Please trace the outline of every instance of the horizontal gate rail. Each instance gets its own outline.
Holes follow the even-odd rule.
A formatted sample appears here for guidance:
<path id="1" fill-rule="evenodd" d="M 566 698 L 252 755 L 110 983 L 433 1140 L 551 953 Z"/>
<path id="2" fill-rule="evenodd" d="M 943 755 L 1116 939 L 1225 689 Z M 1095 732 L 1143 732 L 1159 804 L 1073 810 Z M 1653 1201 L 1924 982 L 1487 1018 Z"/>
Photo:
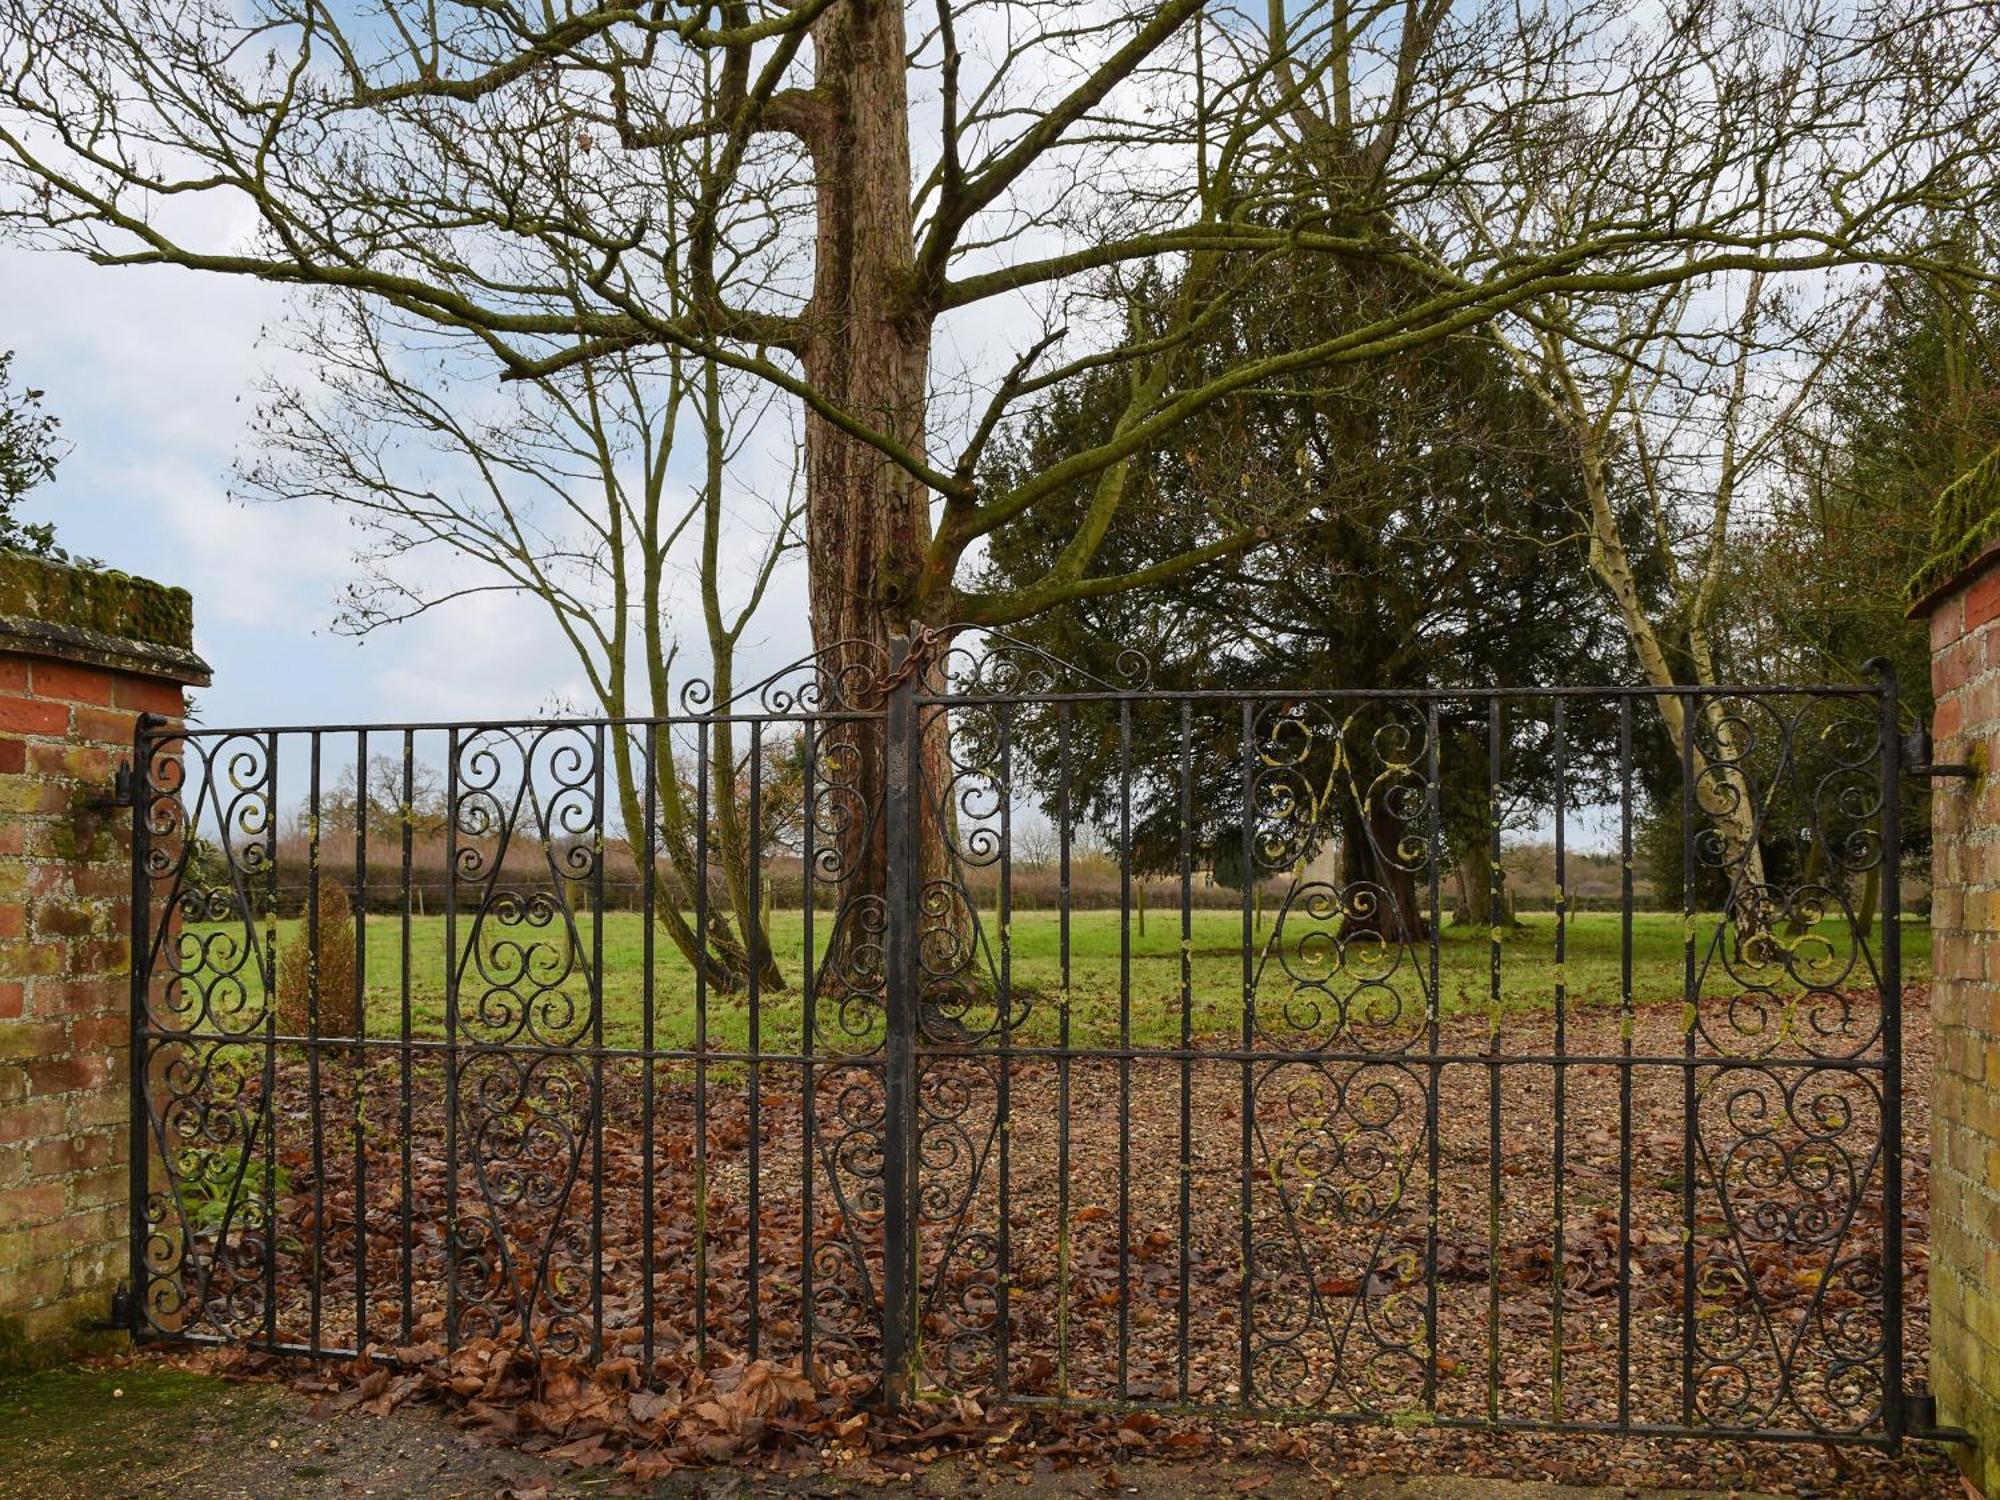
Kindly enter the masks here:
<path id="1" fill-rule="evenodd" d="M 475 1343 L 589 1360 L 630 1355 L 647 1376 L 766 1358 L 849 1400 L 957 1391 L 1010 1402 L 1530 1430 L 1895 1444 L 1912 1432 L 1914 1247 L 1904 1157 L 1927 1116 L 1905 1094 L 1896 684 L 1377 690 L 1155 687 L 1129 652 L 1100 678 L 1015 640 L 925 637 L 877 655 L 844 646 L 716 704 L 697 686 L 665 717 L 140 730 L 135 747 L 133 1333 L 147 1340 L 419 1359 Z"/>

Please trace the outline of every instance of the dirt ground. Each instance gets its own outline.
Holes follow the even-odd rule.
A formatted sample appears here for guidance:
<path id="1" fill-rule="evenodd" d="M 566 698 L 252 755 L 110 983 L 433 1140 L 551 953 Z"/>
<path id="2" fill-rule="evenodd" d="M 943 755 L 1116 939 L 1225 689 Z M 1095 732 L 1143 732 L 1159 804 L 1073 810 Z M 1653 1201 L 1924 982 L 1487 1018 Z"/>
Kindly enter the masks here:
<path id="1" fill-rule="evenodd" d="M 412 1404 L 380 1417 L 353 1408 L 335 1413 L 307 1394 L 267 1381 L 228 1381 L 148 1360 L 117 1360 L 0 1381 L 0 1496 L 25 1500 L 115 1500 L 119 1497 L 175 1496 L 179 1500 L 344 1500 L 354 1496 L 500 1497 L 533 1500 L 582 1495 L 653 1496 L 663 1500 L 853 1500 L 884 1487 L 930 1498 L 1016 1491 L 1026 1500 L 1125 1500 L 1232 1500 L 1253 1495 L 1265 1500 L 1679 1500 L 1726 1494 L 1751 1500 L 1770 1491 L 1568 1486 L 1536 1481 L 1426 1473 L 1423 1444 L 1411 1444 L 1407 1473 L 1356 1475 L 1315 1463 L 1277 1463 L 1247 1454 L 1191 1463 L 1089 1464 L 1054 1473 L 1052 1464 L 983 1464 L 975 1460 L 940 1461 L 905 1483 L 862 1485 L 835 1475 L 767 1474 L 752 1470 L 686 1471 L 644 1487 L 601 1469 L 578 1469 L 469 1437 L 440 1407 Z M 1854 1492 L 1841 1466 L 1817 1451 L 1800 1449 L 1797 1481 L 1779 1492 L 1825 1498 Z M 1907 1459 L 1907 1494 L 1956 1495 L 1956 1480 L 1934 1454 Z"/>

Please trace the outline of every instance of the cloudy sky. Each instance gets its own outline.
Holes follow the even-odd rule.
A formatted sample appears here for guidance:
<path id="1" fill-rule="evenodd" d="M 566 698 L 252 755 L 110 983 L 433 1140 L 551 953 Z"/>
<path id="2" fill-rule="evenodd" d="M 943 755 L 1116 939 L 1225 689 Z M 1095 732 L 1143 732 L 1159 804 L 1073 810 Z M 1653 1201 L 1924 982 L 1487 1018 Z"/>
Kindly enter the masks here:
<path id="1" fill-rule="evenodd" d="M 528 603 L 485 595 L 360 641 L 332 629 L 337 596 L 352 574 L 355 538 L 345 519 L 322 505 L 243 504 L 229 498 L 231 465 L 243 445 L 257 382 L 287 372 L 282 353 L 260 341 L 260 330 L 285 312 L 285 292 L 253 282 L 160 268 L 102 270 L 70 257 L 0 247 L 0 349 L 15 349 L 15 384 L 40 387 L 72 446 L 55 482 L 35 492 L 28 519 L 54 519 L 63 545 L 113 567 L 184 587 L 195 597 L 197 646 L 215 669 L 215 684 L 197 700 L 201 719 L 214 726 L 531 715 L 586 698 L 567 648 Z M 752 663 L 786 661 L 806 639 L 799 591 L 779 588 L 756 632 Z"/>

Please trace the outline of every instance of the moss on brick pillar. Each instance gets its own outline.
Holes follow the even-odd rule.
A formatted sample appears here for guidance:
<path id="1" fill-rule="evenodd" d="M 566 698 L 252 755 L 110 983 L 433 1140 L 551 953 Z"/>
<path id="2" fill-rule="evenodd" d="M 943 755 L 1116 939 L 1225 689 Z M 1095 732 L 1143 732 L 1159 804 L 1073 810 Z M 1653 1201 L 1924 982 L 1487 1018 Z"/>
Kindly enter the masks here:
<path id="1" fill-rule="evenodd" d="M 2000 1500 L 2000 998 L 2000 781 L 1987 770 L 2000 766 L 2000 450 L 1940 496 L 1931 560 L 1912 582 L 1913 615 L 1930 619 L 1937 763 L 1970 763 L 1982 771 L 1976 780 L 1940 780 L 1933 794 L 1933 1008 L 1936 1055 L 1932 1105 L 1930 1292 L 1931 1379 L 1941 1423 L 1971 1432 L 1975 1447 L 1956 1450 L 1967 1476 L 1987 1496 Z"/>
<path id="2" fill-rule="evenodd" d="M 209 682 L 208 668 L 192 650 L 192 602 L 185 591 L 120 574 L 85 570 L 0 552 L 0 1368 L 61 1353 L 105 1314 L 127 1266 L 130 812 L 112 805 L 118 766 L 129 757 L 137 717 L 147 711 L 177 720 L 185 713 L 184 689 Z"/>
<path id="3" fill-rule="evenodd" d="M 2000 446 L 1996 448 L 1941 492 L 1934 506 L 1931 542 L 1927 559 L 1910 583 L 1910 596 L 1919 601 L 1918 612 L 1926 611 L 1926 603 L 1949 591 L 1989 548 L 2000 542 Z"/>

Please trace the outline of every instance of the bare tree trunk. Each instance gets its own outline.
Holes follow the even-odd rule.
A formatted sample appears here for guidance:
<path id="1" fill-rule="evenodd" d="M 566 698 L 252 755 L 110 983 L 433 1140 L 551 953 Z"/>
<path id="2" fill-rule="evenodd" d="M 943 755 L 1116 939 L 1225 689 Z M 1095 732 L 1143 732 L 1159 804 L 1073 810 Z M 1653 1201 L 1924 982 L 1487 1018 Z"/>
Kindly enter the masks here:
<path id="1" fill-rule="evenodd" d="M 1696 734 L 1680 696 L 1667 694 L 1655 698 L 1656 707 L 1677 754 L 1692 765 L 1695 781 L 1693 802 L 1716 826 L 1733 890 L 1731 905 L 1739 924 L 1754 932 L 1763 931 L 1764 866 L 1756 829 L 1752 789 L 1736 764 L 1739 751 L 1734 732 L 1719 704 L 1711 697 L 1697 709 L 1710 725 L 1723 759 L 1713 763 L 1697 741 L 1690 750 L 1687 738 Z M 1613 598 L 1633 651 L 1649 684 L 1662 689 L 1685 685 L 1677 682 L 1660 635 L 1647 610 L 1608 495 L 1602 461 L 1592 444 L 1585 444 L 1583 476 L 1590 507 L 1589 564 Z"/>
<path id="2" fill-rule="evenodd" d="M 1454 919 L 1457 924 L 1483 927 L 1490 925 L 1492 914 L 1491 891 L 1487 854 L 1483 848 L 1475 847 L 1462 854 L 1456 862 L 1454 878 L 1458 893 L 1458 909 Z"/>
<path id="3" fill-rule="evenodd" d="M 890 0 L 849 0 L 831 7 L 814 23 L 818 103 L 825 114 L 810 133 L 817 183 L 815 281 L 801 354 L 810 385 L 838 409 L 885 435 L 913 460 L 923 458 L 932 315 L 916 298 L 904 9 Z M 931 536 L 928 489 L 907 468 L 811 408 L 805 422 L 810 616 L 824 670 L 863 681 L 885 668 L 890 637 L 915 633 L 944 602 L 917 597 Z M 937 956 L 970 931 L 965 903 L 951 898 L 940 801 L 948 788 L 948 724 L 944 713 L 925 713 L 921 730 L 924 792 L 918 834 L 931 972 L 949 962 Z M 886 832 L 878 805 L 874 819 L 857 819 L 839 834 L 841 920 L 825 955 L 831 967 L 850 960 L 886 890 Z M 877 723 L 829 727 L 828 750 L 852 762 L 840 768 L 872 803 L 881 795 L 884 755 Z M 923 667 L 928 686 L 942 688 L 941 669 L 932 661 Z"/>
<path id="4" fill-rule="evenodd" d="M 1388 942 L 1412 942 L 1427 935 L 1427 915 L 1419 906 L 1416 872 L 1400 865 L 1393 856 L 1404 828 L 1388 810 L 1374 806 L 1365 815 L 1357 808 L 1342 808 L 1341 823 L 1340 882 L 1345 892 L 1353 892 L 1357 886 L 1374 886 L 1378 892 L 1373 908 L 1352 909 L 1343 929 L 1345 935 L 1374 935 Z"/>
<path id="5" fill-rule="evenodd" d="M 916 304 L 903 7 L 885 0 L 850 0 L 830 7 L 814 25 L 820 101 L 830 116 L 812 134 L 818 202 L 814 290 L 802 352 L 807 378 L 838 409 L 884 433 L 914 458 L 924 454 L 930 317 Z M 805 420 L 811 613 L 816 645 L 824 649 L 852 640 L 879 648 L 913 622 L 914 592 L 930 538 L 928 493 L 916 477 L 876 448 L 809 408 Z"/>

